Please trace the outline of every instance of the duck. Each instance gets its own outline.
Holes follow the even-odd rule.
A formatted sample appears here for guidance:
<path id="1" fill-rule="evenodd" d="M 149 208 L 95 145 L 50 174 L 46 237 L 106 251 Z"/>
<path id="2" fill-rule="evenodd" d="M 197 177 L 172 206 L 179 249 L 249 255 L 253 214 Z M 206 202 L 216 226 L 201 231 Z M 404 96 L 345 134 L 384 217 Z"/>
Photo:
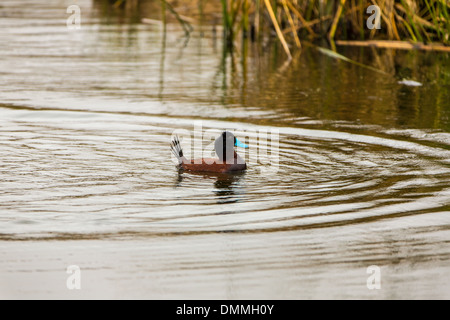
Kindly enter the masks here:
<path id="1" fill-rule="evenodd" d="M 248 146 L 237 139 L 234 134 L 228 131 L 224 131 L 215 141 L 214 145 L 217 158 L 205 158 L 188 160 L 184 155 L 178 136 L 175 136 L 172 141 L 170 146 L 172 152 L 178 161 L 178 165 L 180 169 L 195 172 L 201 172 L 224 173 L 236 172 L 246 170 L 247 166 L 245 161 L 234 149 L 235 146 L 244 148 L 248 148 Z"/>

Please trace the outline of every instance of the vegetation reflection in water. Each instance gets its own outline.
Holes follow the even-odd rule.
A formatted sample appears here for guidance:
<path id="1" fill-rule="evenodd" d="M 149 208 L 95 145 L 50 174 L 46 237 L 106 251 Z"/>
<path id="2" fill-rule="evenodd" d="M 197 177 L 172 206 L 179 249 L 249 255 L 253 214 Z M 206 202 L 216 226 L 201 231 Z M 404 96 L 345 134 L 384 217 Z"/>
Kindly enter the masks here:
<path id="1" fill-rule="evenodd" d="M 30 12 L 8 1 L 3 9 L 13 16 L 0 21 L 12 32 L 2 33 L 0 145 L 1 154 L 0 233 L 1 252 L 0 273 L 15 285 L 5 289 L 8 295 L 71 297 L 60 278 L 68 264 L 79 263 L 85 277 L 82 293 L 88 297 L 255 298 L 367 297 L 371 298 L 448 297 L 449 142 L 449 59 L 446 53 L 338 47 L 334 53 L 381 71 L 376 73 L 316 47 L 327 48 L 327 44 L 302 45 L 302 51 L 293 50 L 290 61 L 275 37 L 256 43 L 236 39 L 231 47 L 207 21 L 187 36 L 179 24 L 141 24 L 141 15 L 132 24 L 122 11 L 87 15 L 81 30 L 68 34 L 59 29 L 59 18 L 40 10 L 37 24 L 30 27 L 13 19 L 29 18 Z M 208 176 L 179 173 L 170 159 L 170 134 L 179 127 L 190 131 L 196 121 L 202 121 L 204 128 L 277 128 L 280 132 L 280 166 L 276 176 L 260 175 L 260 162 L 238 176 Z M 382 291 L 368 291 L 365 269 L 374 264 L 382 266 Z M 408 86 L 402 79 L 418 81 L 423 86 Z M 161 7 L 155 7 L 153 20 L 161 18 Z M 60 1 L 49 1 L 59 10 Z M 56 46 L 48 37 L 59 39 Z"/>
<path id="2" fill-rule="evenodd" d="M 196 47 L 199 54 L 208 49 L 199 36 L 210 40 L 215 50 L 222 54 L 213 77 L 208 79 L 210 92 L 189 97 L 190 102 L 205 104 L 211 103 L 250 108 L 257 107 L 274 114 L 269 117 L 251 120 L 261 123 L 271 123 L 275 120 L 286 123 L 314 124 L 310 119 L 321 120 L 315 123 L 327 124 L 331 121 L 347 121 L 358 124 L 374 124 L 391 127 L 450 130 L 449 113 L 450 59 L 448 53 L 365 48 L 338 47 L 339 54 L 335 56 L 322 52 L 320 47 L 328 47 L 326 43 L 315 45 L 305 43 L 301 51 L 295 51 L 292 61 L 287 60 L 280 44 L 269 37 L 262 43 L 248 39 L 236 40 L 231 43 L 222 40 L 220 15 L 214 15 L 214 9 L 199 0 L 199 7 L 185 6 L 187 13 L 198 18 L 197 31 L 185 38 L 179 38 L 180 55 L 184 54 L 182 46 Z M 107 23 L 124 21 L 138 23 L 145 17 L 160 21 L 162 9 L 158 1 L 143 1 L 116 9 L 98 0 L 97 5 L 104 4 L 99 9 Z M 165 83 L 164 76 L 166 66 L 167 30 L 162 22 L 160 66 L 160 88 L 157 96 L 162 100 L 170 98 L 169 94 L 164 95 L 164 86 L 170 87 L 170 83 Z M 133 42 L 137 31 L 134 24 L 126 25 L 131 46 L 137 46 Z M 419 83 L 421 87 L 408 86 L 408 81 Z M 180 100 L 188 93 L 178 91 Z M 355 65 L 350 62 L 357 62 L 361 66 Z"/>

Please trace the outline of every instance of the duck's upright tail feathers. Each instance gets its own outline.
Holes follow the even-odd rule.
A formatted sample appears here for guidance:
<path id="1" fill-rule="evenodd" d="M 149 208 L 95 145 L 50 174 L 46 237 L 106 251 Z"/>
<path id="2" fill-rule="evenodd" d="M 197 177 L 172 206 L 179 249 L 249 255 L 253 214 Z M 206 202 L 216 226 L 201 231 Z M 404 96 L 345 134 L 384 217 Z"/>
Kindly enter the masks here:
<path id="1" fill-rule="evenodd" d="M 184 161 L 182 160 L 183 156 L 183 153 L 179 140 L 178 136 L 175 136 L 172 141 L 170 146 L 171 148 L 172 153 L 174 154 L 180 164 Z"/>

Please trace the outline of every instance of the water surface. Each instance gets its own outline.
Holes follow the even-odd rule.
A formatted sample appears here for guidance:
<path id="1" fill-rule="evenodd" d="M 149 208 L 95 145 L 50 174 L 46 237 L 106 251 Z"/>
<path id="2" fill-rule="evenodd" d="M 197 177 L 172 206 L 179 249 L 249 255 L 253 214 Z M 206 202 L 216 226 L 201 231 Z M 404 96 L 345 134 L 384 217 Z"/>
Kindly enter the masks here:
<path id="1" fill-rule="evenodd" d="M 82 9 L 82 30 L 67 31 L 65 9 L 73 2 L 52 0 L 40 5 L 26 0 L 1 2 L 0 85 L 0 297 L 5 298 L 257 298 L 268 299 L 331 298 L 450 298 L 449 288 L 450 128 L 450 60 L 448 54 L 382 50 L 337 48 L 342 55 L 385 71 L 381 74 L 330 57 L 308 46 L 289 63 L 278 45 L 237 44 L 232 52 L 223 49 L 219 27 L 197 25 L 188 39 L 176 23 L 161 25 L 132 23 L 90 1 L 76 1 Z M 240 151 L 248 159 L 255 159 L 245 173 L 232 175 L 201 175 L 177 171 L 168 147 L 173 131 L 192 132 L 192 145 L 199 142 L 193 131 L 200 126 L 205 131 L 220 132 L 225 129 L 249 133 L 250 150 Z M 262 156 L 254 141 L 263 132 L 279 132 L 278 161 L 272 171 L 270 153 Z M 82 290 L 66 290 L 66 267 L 75 264 L 82 269 Z M 368 290 L 366 269 L 373 264 L 382 268 L 382 289 Z M 423 84 L 416 88 L 398 83 L 405 77 Z M 161 12 L 149 9 L 141 14 L 158 20 Z M 196 153 L 185 140 L 184 148 L 189 156 Z"/>

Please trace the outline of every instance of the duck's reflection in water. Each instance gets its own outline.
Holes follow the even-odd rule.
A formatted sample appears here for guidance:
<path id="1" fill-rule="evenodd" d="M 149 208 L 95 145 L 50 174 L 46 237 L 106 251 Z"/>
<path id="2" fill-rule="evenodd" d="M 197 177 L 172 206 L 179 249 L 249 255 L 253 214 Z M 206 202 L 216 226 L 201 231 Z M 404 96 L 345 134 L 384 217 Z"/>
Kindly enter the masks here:
<path id="1" fill-rule="evenodd" d="M 213 191 L 216 195 L 218 203 L 233 203 L 241 200 L 240 194 L 241 196 L 243 192 L 240 182 L 244 176 L 246 172 L 239 172 L 237 173 L 231 173 L 217 174 L 215 175 L 216 179 L 214 183 L 215 188 Z"/>
<path id="2" fill-rule="evenodd" d="M 179 170 L 176 182 L 176 187 L 181 187 L 184 176 L 187 174 L 200 177 L 206 179 L 214 179 L 214 187 L 212 190 L 216 197 L 219 204 L 239 202 L 243 193 L 243 189 L 241 185 L 241 180 L 245 175 L 245 171 L 240 172 L 226 173 L 202 173 L 190 172 L 188 173 L 183 170 Z"/>

